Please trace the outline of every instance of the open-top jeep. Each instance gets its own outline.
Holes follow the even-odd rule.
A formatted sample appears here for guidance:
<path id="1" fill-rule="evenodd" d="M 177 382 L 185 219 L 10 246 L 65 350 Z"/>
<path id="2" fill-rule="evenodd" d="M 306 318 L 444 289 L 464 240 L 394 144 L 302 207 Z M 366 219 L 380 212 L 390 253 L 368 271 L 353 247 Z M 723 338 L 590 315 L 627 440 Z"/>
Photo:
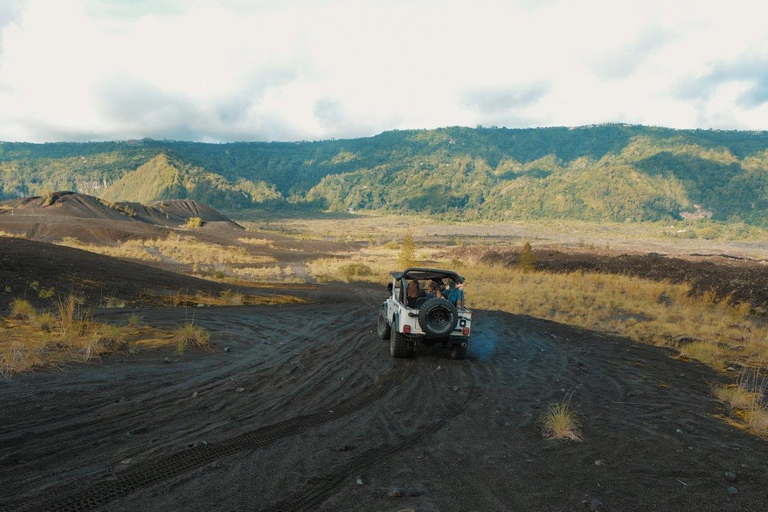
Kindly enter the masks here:
<path id="1" fill-rule="evenodd" d="M 471 311 L 465 307 L 462 286 L 464 278 L 453 271 L 425 268 L 409 268 L 402 272 L 392 272 L 393 280 L 388 286 L 389 296 L 382 304 L 377 321 L 377 332 L 382 339 L 389 339 L 391 356 L 398 358 L 409 357 L 417 343 L 421 342 L 429 346 L 438 343 L 450 348 L 450 354 L 452 359 L 462 359 L 466 357 L 470 333 Z M 433 293 L 427 293 L 427 288 L 431 288 Z"/>

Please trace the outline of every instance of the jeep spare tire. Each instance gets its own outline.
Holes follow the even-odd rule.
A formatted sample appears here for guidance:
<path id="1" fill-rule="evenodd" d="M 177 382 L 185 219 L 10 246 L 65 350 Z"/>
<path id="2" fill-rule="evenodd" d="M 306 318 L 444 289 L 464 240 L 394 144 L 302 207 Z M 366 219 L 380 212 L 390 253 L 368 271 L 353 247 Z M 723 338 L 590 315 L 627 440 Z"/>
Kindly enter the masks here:
<path id="1" fill-rule="evenodd" d="M 419 324 L 424 333 L 430 336 L 437 337 L 444 337 L 450 335 L 455 328 L 458 322 L 458 313 L 456 308 L 452 303 L 445 299 L 441 298 L 432 298 L 427 301 L 420 307 L 418 317 Z"/>

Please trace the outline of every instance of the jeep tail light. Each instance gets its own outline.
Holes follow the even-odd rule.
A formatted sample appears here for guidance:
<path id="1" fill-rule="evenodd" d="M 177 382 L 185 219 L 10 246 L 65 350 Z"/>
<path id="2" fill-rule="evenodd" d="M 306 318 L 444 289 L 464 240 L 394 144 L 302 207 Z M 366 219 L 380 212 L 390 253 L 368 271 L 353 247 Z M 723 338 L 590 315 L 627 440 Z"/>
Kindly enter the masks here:
<path id="1" fill-rule="evenodd" d="M 409 325 L 404 325 L 403 328 L 403 333 L 405 334 L 409 334 L 411 331 L 411 326 Z"/>
<path id="2" fill-rule="evenodd" d="M 470 334 L 470 330 L 469 327 L 463 327 L 462 330 L 462 334 L 466 336 L 468 336 Z"/>

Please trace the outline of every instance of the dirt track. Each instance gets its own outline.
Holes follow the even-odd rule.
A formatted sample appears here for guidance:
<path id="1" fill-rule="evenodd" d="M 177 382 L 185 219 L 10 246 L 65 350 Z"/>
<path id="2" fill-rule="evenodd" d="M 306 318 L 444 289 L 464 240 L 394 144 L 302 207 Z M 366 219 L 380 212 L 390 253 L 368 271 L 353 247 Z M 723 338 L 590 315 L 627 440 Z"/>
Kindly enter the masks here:
<path id="1" fill-rule="evenodd" d="M 100 361 L 0 381 L 0 483 L 0 510 L 336 510 L 583 510 L 582 500 L 599 499 L 607 510 L 761 510 L 768 501 L 767 444 L 739 431 L 715 417 L 728 411 L 711 397 L 708 386 L 721 378 L 707 367 L 674 359 L 670 351 L 538 320 L 498 312 L 478 311 L 469 360 L 453 361 L 438 347 L 418 353 L 413 360 L 393 360 L 374 330 L 376 306 L 382 297 L 382 287 L 330 285 L 323 290 L 323 303 L 295 306 L 141 310 L 149 325 L 172 326 L 189 314 L 211 331 L 216 350 L 175 356 L 170 351 L 112 355 Z M 569 390 L 582 420 L 584 443 L 544 441 L 535 424 L 549 403 L 561 400 Z M 132 311 L 110 311 L 101 318 L 120 321 Z M 734 485 L 724 480 L 725 470 L 739 474 Z M 739 488 L 735 497 L 725 495 L 729 484 Z"/>

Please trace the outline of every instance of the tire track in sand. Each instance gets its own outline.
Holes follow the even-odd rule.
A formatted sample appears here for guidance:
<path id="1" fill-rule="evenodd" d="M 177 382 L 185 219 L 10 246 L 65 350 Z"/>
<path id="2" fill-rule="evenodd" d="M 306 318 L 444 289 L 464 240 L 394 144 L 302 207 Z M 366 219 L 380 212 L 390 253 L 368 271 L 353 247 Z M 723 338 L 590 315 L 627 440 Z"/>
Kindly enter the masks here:
<path id="1" fill-rule="evenodd" d="M 385 396 L 396 384 L 407 378 L 415 369 L 415 363 L 406 361 L 397 361 L 393 370 L 382 381 L 366 392 L 352 399 L 322 411 L 295 417 L 223 440 L 214 444 L 202 445 L 166 456 L 107 481 L 100 482 L 82 491 L 60 500 L 53 501 L 40 507 L 38 510 L 68 512 L 76 512 L 92 510 L 124 497 L 142 488 L 153 485 L 191 471 L 222 458 L 227 457 L 244 450 L 252 450 L 266 446 L 286 437 L 293 436 L 309 429 L 351 414 Z"/>
<path id="2" fill-rule="evenodd" d="M 461 414 L 476 397 L 478 391 L 474 375 L 468 370 L 467 374 L 471 379 L 471 384 L 467 393 L 463 400 L 448 407 L 439 418 L 425 425 L 420 427 L 397 443 L 384 445 L 370 449 L 345 464 L 336 472 L 314 480 L 303 489 L 281 501 L 265 508 L 263 512 L 302 511 L 316 510 L 320 505 L 335 493 L 336 488 L 352 475 L 356 474 L 378 462 L 383 460 L 414 445 L 422 439 L 438 432 L 451 420 Z"/>

